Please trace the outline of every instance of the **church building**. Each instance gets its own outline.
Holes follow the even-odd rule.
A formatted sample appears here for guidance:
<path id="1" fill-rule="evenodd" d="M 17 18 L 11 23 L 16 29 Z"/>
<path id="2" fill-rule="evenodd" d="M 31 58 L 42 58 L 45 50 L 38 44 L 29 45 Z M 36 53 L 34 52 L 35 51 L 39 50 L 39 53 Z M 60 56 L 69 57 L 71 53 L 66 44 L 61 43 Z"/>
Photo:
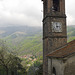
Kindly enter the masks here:
<path id="1" fill-rule="evenodd" d="M 75 40 L 71 41 L 72 42 L 67 43 L 67 33 L 66 28 L 67 30 L 66 21 L 65 6 L 65 0 L 42 0 L 43 2 L 43 75 L 75 75 Z"/>
<path id="2" fill-rule="evenodd" d="M 75 75 L 75 40 L 72 41 L 66 44 L 60 48 L 59 48 L 55 51 L 49 54 L 48 57 L 48 75 Z"/>

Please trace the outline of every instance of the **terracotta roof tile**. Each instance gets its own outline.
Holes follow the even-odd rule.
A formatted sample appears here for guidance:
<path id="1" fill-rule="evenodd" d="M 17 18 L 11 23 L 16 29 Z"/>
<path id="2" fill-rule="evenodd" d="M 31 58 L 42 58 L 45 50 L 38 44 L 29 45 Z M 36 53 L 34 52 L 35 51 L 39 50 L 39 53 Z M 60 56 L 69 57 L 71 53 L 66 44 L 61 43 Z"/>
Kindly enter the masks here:
<path id="1" fill-rule="evenodd" d="M 65 57 L 74 53 L 75 53 L 75 40 L 74 40 L 70 42 L 66 44 L 66 45 L 59 49 L 53 52 L 46 56 L 51 57 L 55 57 L 60 58 Z"/>

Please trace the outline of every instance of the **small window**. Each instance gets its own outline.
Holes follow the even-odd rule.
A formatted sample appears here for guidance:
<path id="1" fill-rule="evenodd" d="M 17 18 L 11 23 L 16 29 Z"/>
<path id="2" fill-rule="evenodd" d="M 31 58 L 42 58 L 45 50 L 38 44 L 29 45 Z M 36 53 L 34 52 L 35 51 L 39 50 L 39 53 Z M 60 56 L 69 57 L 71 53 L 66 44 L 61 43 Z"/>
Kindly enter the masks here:
<path id="1" fill-rule="evenodd" d="M 51 75 L 56 75 L 56 70 L 53 66 L 53 74 Z"/>
<path id="2" fill-rule="evenodd" d="M 53 10 L 54 11 L 60 11 L 60 4 L 59 0 L 53 0 L 53 8 L 52 6 Z"/>

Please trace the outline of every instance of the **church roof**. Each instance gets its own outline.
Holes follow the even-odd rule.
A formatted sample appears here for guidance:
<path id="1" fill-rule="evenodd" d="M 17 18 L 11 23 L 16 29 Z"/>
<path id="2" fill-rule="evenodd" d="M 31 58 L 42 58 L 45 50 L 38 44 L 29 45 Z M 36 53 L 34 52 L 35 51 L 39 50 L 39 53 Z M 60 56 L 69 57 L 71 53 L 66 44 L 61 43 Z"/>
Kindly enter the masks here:
<path id="1" fill-rule="evenodd" d="M 70 55 L 75 53 L 75 40 L 74 40 L 70 42 L 65 45 L 59 49 L 57 49 L 57 50 L 53 52 L 46 56 L 50 57 L 63 58 Z"/>

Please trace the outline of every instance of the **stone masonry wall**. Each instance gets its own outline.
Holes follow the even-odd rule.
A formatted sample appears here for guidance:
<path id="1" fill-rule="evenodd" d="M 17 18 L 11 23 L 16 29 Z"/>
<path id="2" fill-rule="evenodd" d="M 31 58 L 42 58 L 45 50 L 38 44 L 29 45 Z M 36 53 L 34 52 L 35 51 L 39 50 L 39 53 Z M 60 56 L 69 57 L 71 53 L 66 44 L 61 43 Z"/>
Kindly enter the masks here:
<path id="1" fill-rule="evenodd" d="M 64 75 L 75 75 L 75 56 L 72 57 L 66 61 L 64 72 Z"/>

